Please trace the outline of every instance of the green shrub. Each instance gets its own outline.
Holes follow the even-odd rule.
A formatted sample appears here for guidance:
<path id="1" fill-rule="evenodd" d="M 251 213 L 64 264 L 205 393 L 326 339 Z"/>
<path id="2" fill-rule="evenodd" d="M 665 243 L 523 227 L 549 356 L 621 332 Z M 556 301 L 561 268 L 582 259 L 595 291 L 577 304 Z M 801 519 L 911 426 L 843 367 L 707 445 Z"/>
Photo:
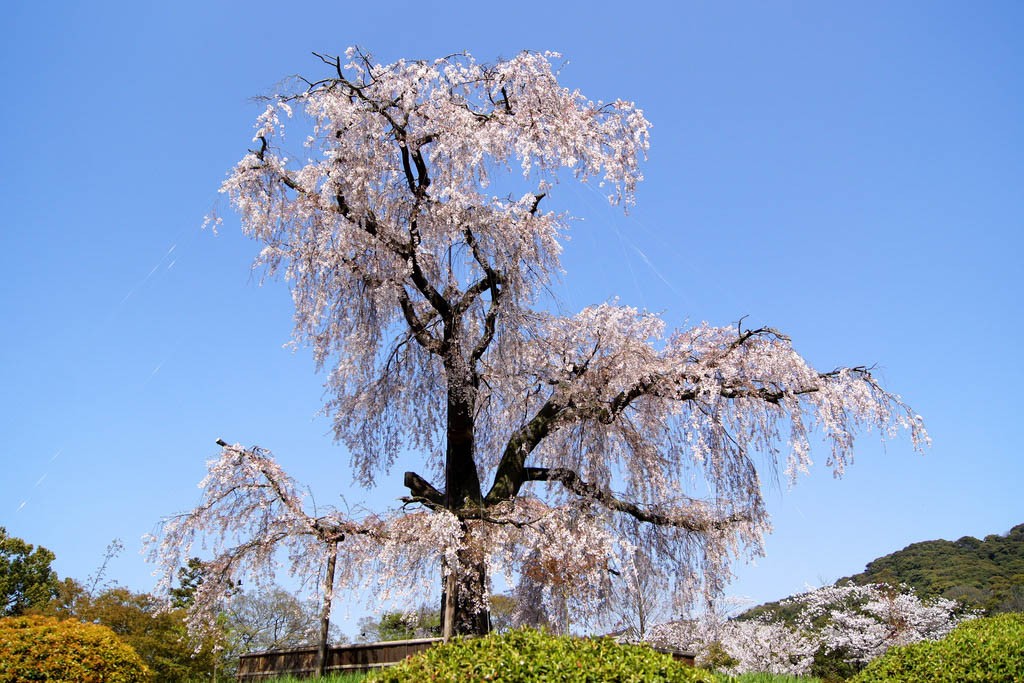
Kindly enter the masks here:
<path id="1" fill-rule="evenodd" d="M 1024 681 L 1024 613 L 1008 613 L 1001 615 L 964 622 L 942 640 L 923 642 L 894 648 L 872 663 L 853 680 L 859 683 L 873 683 L 881 681 L 978 682 Z"/>
<path id="2" fill-rule="evenodd" d="M 81 683 L 132 683 L 150 680 L 150 673 L 135 651 L 121 640 L 107 627 L 73 620 L 62 621 L 49 617 L 33 616 L 0 619 L 0 683 L 21 683 L 27 681 L 63 681 Z"/>
<path id="3" fill-rule="evenodd" d="M 436 646 L 397 665 L 374 673 L 366 679 L 366 683 L 420 683 L 428 681 L 460 683 L 477 681 L 518 682 L 538 681 L 595 683 L 609 681 L 628 683 L 656 682 L 711 683 L 716 680 L 712 674 L 674 661 L 671 656 L 659 653 L 645 646 L 620 645 L 610 639 L 587 639 L 553 635 L 540 631 L 525 629 L 478 638 L 457 640 Z"/>

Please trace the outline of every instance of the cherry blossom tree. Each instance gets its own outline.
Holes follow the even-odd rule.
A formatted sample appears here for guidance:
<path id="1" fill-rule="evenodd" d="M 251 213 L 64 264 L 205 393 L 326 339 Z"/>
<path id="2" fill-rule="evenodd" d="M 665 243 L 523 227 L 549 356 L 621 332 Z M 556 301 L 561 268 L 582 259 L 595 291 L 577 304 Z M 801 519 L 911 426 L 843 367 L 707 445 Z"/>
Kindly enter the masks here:
<path id="1" fill-rule="evenodd" d="M 885 584 L 860 584 L 846 583 L 841 585 L 825 586 L 785 601 L 782 607 L 798 609 L 797 626 L 807 632 L 813 632 L 826 651 L 837 652 L 853 664 L 862 666 L 885 653 L 889 648 L 921 641 L 942 639 L 962 620 L 974 618 L 975 614 L 964 610 L 959 602 L 939 597 L 923 601 L 907 586 L 896 587 Z"/>
<path id="2" fill-rule="evenodd" d="M 571 217 L 547 204 L 558 182 L 597 183 L 612 204 L 631 205 L 648 145 L 649 121 L 630 101 L 595 102 L 561 84 L 553 53 L 526 52 L 489 65 L 465 55 L 381 65 L 356 48 L 343 58 L 318 55 L 331 71 L 321 80 L 303 80 L 270 101 L 256 122 L 255 143 L 223 184 L 247 234 L 263 245 L 257 264 L 289 282 L 295 305 L 295 341 L 312 348 L 318 367 L 327 371 L 327 411 L 359 482 L 373 487 L 405 451 L 421 455 L 422 470 L 404 473 L 404 509 L 368 518 L 333 517 L 321 526 L 340 536 L 338 565 L 348 568 L 336 585 L 353 586 L 376 565 L 378 592 L 441 567 L 444 632 L 485 632 L 488 585 L 494 571 L 545 582 L 584 612 L 607 596 L 608 575 L 639 553 L 694 594 L 720 592 L 731 560 L 743 552 L 759 553 L 768 524 L 755 458 L 794 477 L 810 467 L 810 444 L 817 437 L 832 445 L 827 462 L 838 475 L 852 459 L 855 431 L 875 428 L 886 437 L 905 427 L 919 446 L 927 440 L 920 418 L 862 367 L 815 370 L 776 329 L 708 326 L 669 332 L 657 316 L 613 301 L 590 306 L 573 315 L 558 315 L 550 297 Z M 165 539 L 253 524 L 251 568 L 269 559 L 262 543 L 284 532 L 263 508 L 231 519 L 212 507 L 173 526 Z M 241 480 L 230 464 L 245 449 L 232 445 L 210 471 L 206 503 Z M 286 128 L 305 134 L 305 151 L 292 159 L 283 149 Z M 289 538 L 317 539 L 316 522 L 303 521 L 303 534 Z M 165 541 L 164 558 L 181 551 Z"/>
<path id="3" fill-rule="evenodd" d="M 771 673 L 797 676 L 810 674 L 826 677 L 818 667 L 841 666 L 846 674 L 851 675 L 892 647 L 921 641 L 942 639 L 962 621 L 977 616 L 955 601 L 943 598 L 921 599 L 907 586 L 841 584 L 822 587 L 783 601 L 776 610 L 750 619 L 728 619 L 719 611 L 707 611 L 696 619 L 669 622 L 653 626 L 646 639 L 651 644 L 694 652 L 699 665 L 712 667 L 734 675 L 746 673 Z"/>
<path id="4" fill-rule="evenodd" d="M 732 675 L 751 673 L 767 673 L 792 676 L 803 676 L 810 672 L 819 643 L 797 628 L 765 618 L 742 621 L 717 619 L 713 614 L 706 614 L 699 619 L 664 623 L 653 626 L 645 640 L 653 645 L 694 653 L 697 666 L 711 668 Z"/>

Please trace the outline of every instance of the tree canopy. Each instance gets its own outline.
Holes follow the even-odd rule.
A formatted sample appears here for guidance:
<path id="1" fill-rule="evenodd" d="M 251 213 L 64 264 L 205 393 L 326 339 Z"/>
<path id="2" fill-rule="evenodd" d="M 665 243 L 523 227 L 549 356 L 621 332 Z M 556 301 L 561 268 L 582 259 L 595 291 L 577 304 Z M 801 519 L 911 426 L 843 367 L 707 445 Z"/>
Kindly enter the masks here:
<path id="1" fill-rule="evenodd" d="M 7 533 L 6 528 L 0 527 L 0 616 L 16 616 L 24 614 L 31 609 L 43 607 L 57 595 L 59 584 L 57 574 L 50 567 L 56 555 L 42 546 L 37 547 Z"/>
<path id="2" fill-rule="evenodd" d="M 639 551 L 690 596 L 720 591 L 733 556 L 758 551 L 768 526 L 756 458 L 792 477 L 809 468 L 811 442 L 818 437 L 830 444 L 828 463 L 838 475 L 852 459 L 855 432 L 875 428 L 885 437 L 905 427 L 918 445 L 927 441 L 920 418 L 863 367 L 815 370 L 795 351 L 788 337 L 772 328 L 708 325 L 668 332 L 659 316 L 611 301 L 563 316 L 549 298 L 571 222 L 566 211 L 550 207 L 560 182 L 592 182 L 603 188 L 612 204 L 631 205 L 647 150 L 650 124 L 633 102 L 596 102 L 561 84 L 554 53 L 526 52 L 485 65 L 466 54 L 381 65 L 360 49 L 349 49 L 345 60 L 318 54 L 331 72 L 273 97 L 257 120 L 254 144 L 223 184 L 247 234 L 262 244 L 258 263 L 290 284 L 295 307 L 295 341 L 311 347 L 319 367 L 327 371 L 327 409 L 359 482 L 373 486 L 405 451 L 421 455 L 422 470 L 405 472 L 403 509 L 357 517 L 335 510 L 303 510 L 301 490 L 262 449 L 226 444 L 210 470 L 201 507 L 166 522 L 156 553 L 168 572 L 181 565 L 199 534 L 217 539 L 211 567 L 224 576 L 271 565 L 275 544 L 287 543 L 296 568 L 305 571 L 332 546 L 339 552 L 339 585 L 371 587 L 384 594 L 410 582 L 431 586 L 439 563 L 445 576 L 443 621 L 448 631 L 484 631 L 489 575 L 496 571 L 526 577 L 549 599 L 585 612 L 603 600 L 616 569 Z M 210 609 L 227 580 L 204 582 L 196 607 Z M 296 156 L 284 151 L 285 129 L 310 133 Z"/>

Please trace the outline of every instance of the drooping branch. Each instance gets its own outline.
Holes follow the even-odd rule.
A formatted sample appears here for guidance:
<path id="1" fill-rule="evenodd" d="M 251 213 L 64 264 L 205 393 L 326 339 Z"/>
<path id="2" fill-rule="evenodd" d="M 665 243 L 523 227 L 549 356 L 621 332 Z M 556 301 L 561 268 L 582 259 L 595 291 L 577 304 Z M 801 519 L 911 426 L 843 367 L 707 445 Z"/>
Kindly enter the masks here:
<path id="1" fill-rule="evenodd" d="M 288 548 L 294 564 L 304 573 L 318 571 L 323 552 L 350 538 L 380 539 L 383 529 L 374 517 L 363 521 L 347 518 L 335 512 L 317 516 L 306 512 L 298 486 L 280 467 L 266 450 L 256 447 L 246 449 L 218 439 L 217 444 L 222 448 L 220 458 L 210 461 L 208 474 L 200 485 L 204 492 L 202 503 L 189 513 L 164 519 L 161 525 L 161 538 L 149 537 L 150 558 L 161 563 L 161 588 L 166 591 L 178 567 L 182 565 L 198 538 L 213 545 L 214 557 L 207 564 L 207 580 L 193 608 L 195 625 L 200 630 L 212 624 L 220 601 L 226 597 L 239 573 L 251 572 L 257 575 L 273 567 L 272 557 L 279 548 Z"/>
<path id="2" fill-rule="evenodd" d="M 644 507 L 618 498 L 609 491 L 581 479 L 576 472 L 567 468 L 546 468 L 528 467 L 524 469 L 525 481 L 558 482 L 571 492 L 581 497 L 597 502 L 609 510 L 626 514 L 639 521 L 661 526 L 680 528 L 690 532 L 701 533 L 724 530 L 735 524 L 750 521 L 749 515 L 734 514 L 723 517 L 712 517 L 692 511 L 676 510 L 667 512 L 648 507 Z"/>

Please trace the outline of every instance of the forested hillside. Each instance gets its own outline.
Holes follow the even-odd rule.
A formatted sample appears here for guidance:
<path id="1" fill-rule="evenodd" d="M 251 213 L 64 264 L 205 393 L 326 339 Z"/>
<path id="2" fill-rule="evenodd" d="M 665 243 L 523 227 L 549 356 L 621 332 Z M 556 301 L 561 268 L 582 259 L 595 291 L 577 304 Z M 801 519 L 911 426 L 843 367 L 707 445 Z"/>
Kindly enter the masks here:
<path id="1" fill-rule="evenodd" d="M 1024 611 L 1024 523 L 1014 527 L 1005 535 L 990 535 L 981 540 L 967 535 L 956 541 L 936 540 L 914 543 L 901 550 L 868 563 L 865 571 L 840 580 L 840 582 L 907 584 L 923 596 L 941 596 L 959 600 L 971 606 L 989 611 Z"/>
<path id="2" fill-rule="evenodd" d="M 863 572 L 837 580 L 837 585 L 851 581 L 858 584 L 881 583 L 909 585 L 922 598 L 941 596 L 958 600 L 970 607 L 991 613 L 1012 611 L 1024 613 L 1024 524 L 1019 524 L 1004 535 L 990 535 L 981 540 L 966 535 L 956 541 L 936 540 L 914 543 L 901 550 L 869 562 Z M 757 606 L 740 615 L 742 619 L 768 614 L 786 619 L 790 614 L 778 601 Z"/>

